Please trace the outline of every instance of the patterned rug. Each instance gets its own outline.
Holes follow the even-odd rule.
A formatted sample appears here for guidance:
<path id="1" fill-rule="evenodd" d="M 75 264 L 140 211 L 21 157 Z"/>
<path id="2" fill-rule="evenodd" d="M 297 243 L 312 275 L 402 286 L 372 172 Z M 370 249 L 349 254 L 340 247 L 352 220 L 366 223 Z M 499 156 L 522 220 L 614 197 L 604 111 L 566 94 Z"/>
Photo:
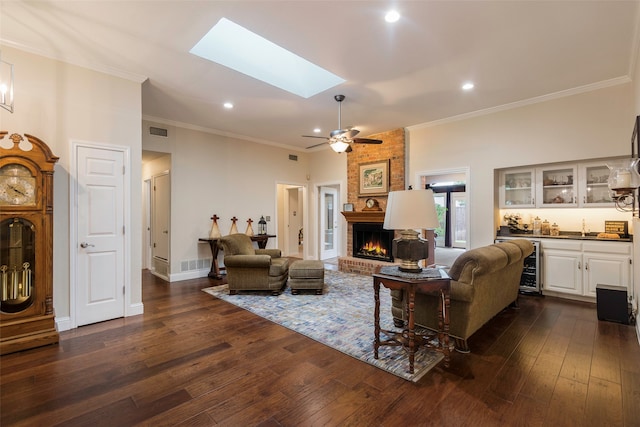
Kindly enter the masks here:
<path id="1" fill-rule="evenodd" d="M 400 347 L 380 347 L 378 360 L 373 358 L 374 325 L 374 301 L 372 277 L 325 270 L 325 285 L 323 295 L 315 295 L 314 291 L 302 291 L 297 295 L 292 295 L 289 287 L 279 296 L 273 296 L 266 292 L 247 292 L 229 296 L 228 286 L 224 285 L 203 289 L 204 292 L 231 303 L 340 351 L 346 354 L 410 381 L 416 382 L 444 357 L 441 353 L 422 348 L 415 355 L 414 374 L 408 374 L 408 354 Z M 381 287 L 380 296 L 380 325 L 383 330 L 399 330 L 394 327 L 391 312 L 391 299 L 388 289 Z"/>

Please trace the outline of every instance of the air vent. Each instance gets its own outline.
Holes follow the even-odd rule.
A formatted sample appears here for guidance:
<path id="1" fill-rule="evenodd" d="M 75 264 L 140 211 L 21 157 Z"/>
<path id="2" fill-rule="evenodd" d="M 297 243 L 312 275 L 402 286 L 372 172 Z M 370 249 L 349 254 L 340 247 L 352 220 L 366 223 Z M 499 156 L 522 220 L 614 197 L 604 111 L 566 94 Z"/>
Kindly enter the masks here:
<path id="1" fill-rule="evenodd" d="M 289 154 L 289 160 L 296 161 L 298 161 L 298 157 L 297 155 Z"/>
<path id="2" fill-rule="evenodd" d="M 151 135 L 166 137 L 168 136 L 168 132 L 167 129 L 160 128 L 151 126 L 149 129 Z"/>

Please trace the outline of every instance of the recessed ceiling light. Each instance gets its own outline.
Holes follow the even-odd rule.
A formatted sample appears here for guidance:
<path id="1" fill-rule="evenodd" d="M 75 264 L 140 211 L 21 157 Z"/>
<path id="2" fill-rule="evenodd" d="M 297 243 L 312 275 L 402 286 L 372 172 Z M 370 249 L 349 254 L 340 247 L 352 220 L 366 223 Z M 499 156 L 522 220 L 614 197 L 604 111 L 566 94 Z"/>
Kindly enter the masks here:
<path id="1" fill-rule="evenodd" d="M 314 128 L 313 131 L 315 133 L 320 133 L 321 131 L 321 129 L 319 128 Z"/>
<path id="2" fill-rule="evenodd" d="M 225 102 L 223 105 L 225 109 L 231 109 L 235 106 L 230 102 Z"/>
<path id="3" fill-rule="evenodd" d="M 307 98 L 345 82 L 342 78 L 279 46 L 272 42 L 223 17 L 193 47 L 189 52 L 196 55 L 302 97 Z"/>
<path id="4" fill-rule="evenodd" d="M 463 84 L 462 87 L 463 90 L 468 91 L 474 88 L 474 84 L 471 82 L 467 82 Z"/>
<path id="5" fill-rule="evenodd" d="M 400 17 L 400 14 L 395 10 L 391 10 L 387 12 L 385 16 L 385 21 L 389 23 L 394 23 L 398 21 Z"/>

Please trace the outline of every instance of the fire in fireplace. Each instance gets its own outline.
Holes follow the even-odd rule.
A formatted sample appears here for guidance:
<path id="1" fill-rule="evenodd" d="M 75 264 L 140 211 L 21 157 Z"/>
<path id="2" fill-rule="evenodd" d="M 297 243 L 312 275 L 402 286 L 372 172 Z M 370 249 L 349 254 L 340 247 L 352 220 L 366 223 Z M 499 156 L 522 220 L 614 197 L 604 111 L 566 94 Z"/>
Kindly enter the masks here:
<path id="1" fill-rule="evenodd" d="M 392 245 L 394 234 L 393 230 L 387 230 L 383 229 L 382 224 L 356 223 L 353 226 L 353 256 L 360 258 L 371 259 L 389 262 L 393 262 Z"/>

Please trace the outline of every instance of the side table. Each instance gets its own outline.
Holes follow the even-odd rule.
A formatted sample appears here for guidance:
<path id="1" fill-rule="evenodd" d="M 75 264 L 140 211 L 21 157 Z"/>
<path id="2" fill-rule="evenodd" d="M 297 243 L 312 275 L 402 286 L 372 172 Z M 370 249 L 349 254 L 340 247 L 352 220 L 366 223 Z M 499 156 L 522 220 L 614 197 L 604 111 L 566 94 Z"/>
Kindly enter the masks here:
<path id="1" fill-rule="evenodd" d="M 450 279 L 447 273 L 443 269 L 427 268 L 418 273 L 405 273 L 398 270 L 397 266 L 379 267 L 373 275 L 373 282 L 375 303 L 374 312 L 374 358 L 378 359 L 380 346 L 401 346 L 409 351 L 409 373 L 414 374 L 415 351 L 421 346 L 434 348 L 444 354 L 445 367 L 449 367 L 450 359 L 449 336 Z M 380 330 L 380 300 L 379 293 L 381 284 L 388 289 L 405 291 L 407 295 L 407 328 L 401 334 L 393 331 Z M 425 293 L 438 292 L 441 297 L 441 302 L 438 306 L 438 344 L 434 346 L 430 343 L 428 335 L 416 333 L 414 316 L 415 296 L 416 292 Z M 380 336 L 381 331 L 391 338 L 381 341 Z"/>

